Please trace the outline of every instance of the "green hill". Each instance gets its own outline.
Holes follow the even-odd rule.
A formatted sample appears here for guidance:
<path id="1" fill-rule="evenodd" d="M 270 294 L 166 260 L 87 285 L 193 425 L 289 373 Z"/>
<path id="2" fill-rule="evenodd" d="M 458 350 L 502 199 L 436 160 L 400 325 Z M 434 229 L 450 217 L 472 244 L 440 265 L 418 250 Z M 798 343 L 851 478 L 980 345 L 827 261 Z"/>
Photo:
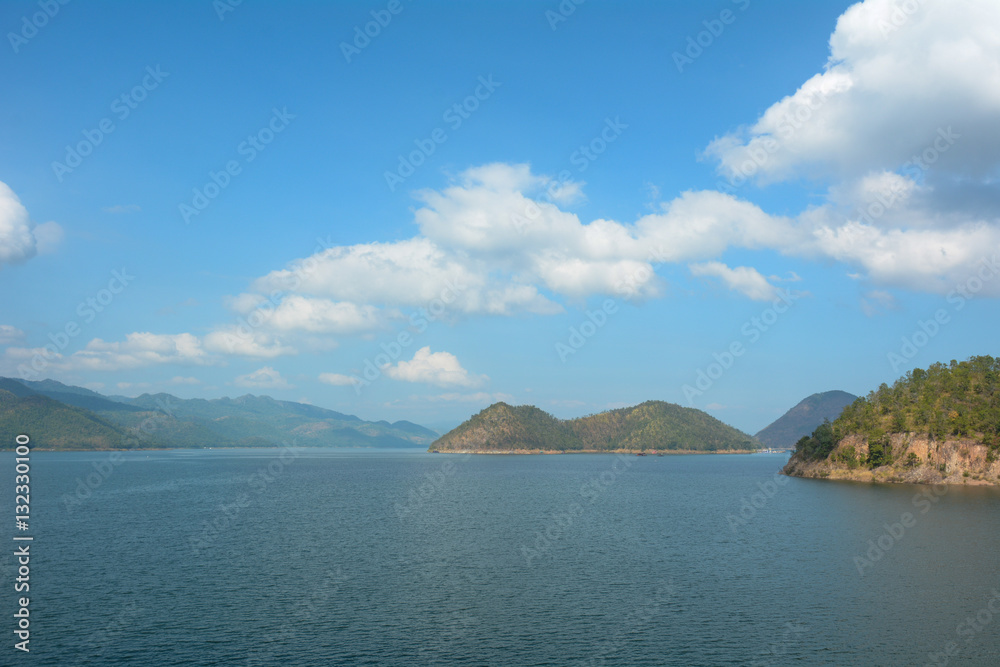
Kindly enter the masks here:
<path id="1" fill-rule="evenodd" d="M 14 449 L 16 435 L 25 434 L 31 439 L 31 446 L 47 449 L 75 449 L 84 450 L 121 448 L 127 440 L 127 433 L 121 426 L 111 423 L 84 409 L 66 405 L 48 397 L 32 393 L 17 395 L 0 386 L 0 449 Z"/>
<path id="2" fill-rule="evenodd" d="M 744 451 L 760 448 L 751 437 L 698 410 L 659 401 L 650 401 L 633 407 L 614 410 L 571 420 L 559 420 L 534 406 L 511 406 L 505 403 L 497 403 L 480 412 L 433 443 L 430 451 L 512 452 L 517 451 L 638 451 L 647 450 L 670 451 Z"/>
<path id="3" fill-rule="evenodd" d="M 754 435 L 766 447 L 780 449 L 792 449 L 799 439 L 810 434 L 825 421 L 835 420 L 847 406 L 854 402 L 859 397 L 843 391 L 829 391 L 814 394 L 802 400 L 778 419 Z"/>
<path id="4" fill-rule="evenodd" d="M 997 483 L 1000 471 L 1000 359 L 978 355 L 962 362 L 951 361 L 948 365 L 937 363 L 926 369 L 915 369 L 889 387 L 885 384 L 846 407 L 835 421 L 822 424 L 810 436 L 801 437 L 785 470 L 790 475 L 941 483 L 970 482 Z"/>

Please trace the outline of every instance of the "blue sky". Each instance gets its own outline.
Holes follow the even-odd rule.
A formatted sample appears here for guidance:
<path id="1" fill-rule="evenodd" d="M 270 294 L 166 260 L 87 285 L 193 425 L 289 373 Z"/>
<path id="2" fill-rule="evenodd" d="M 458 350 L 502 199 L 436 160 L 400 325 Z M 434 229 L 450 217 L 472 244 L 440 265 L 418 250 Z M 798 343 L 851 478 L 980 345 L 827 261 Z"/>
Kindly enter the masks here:
<path id="1" fill-rule="evenodd" d="M 0 124 L 0 375 L 56 379 L 114 395 L 166 391 L 183 397 L 266 394 L 378 419 L 408 419 L 443 429 L 498 400 L 533 404 L 565 418 L 657 398 L 696 407 L 753 434 L 810 393 L 838 388 L 861 395 L 917 366 L 996 353 L 996 296 L 1000 296 L 998 164 L 1000 156 L 1000 10 L 990 0 L 889 2 L 511 2 L 201 2 L 7 2 L 0 6 L 2 95 Z"/>

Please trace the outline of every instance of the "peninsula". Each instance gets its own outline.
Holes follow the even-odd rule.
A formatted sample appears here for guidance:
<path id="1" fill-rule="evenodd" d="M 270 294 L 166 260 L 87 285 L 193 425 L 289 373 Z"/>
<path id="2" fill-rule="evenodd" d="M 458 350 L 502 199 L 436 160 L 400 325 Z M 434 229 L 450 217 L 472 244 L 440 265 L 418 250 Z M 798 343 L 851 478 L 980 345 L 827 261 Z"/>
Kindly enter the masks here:
<path id="1" fill-rule="evenodd" d="M 790 476 L 861 481 L 942 484 L 1000 485 L 1000 359 L 978 355 L 962 362 L 936 363 L 925 369 L 915 369 L 889 387 L 885 384 L 847 407 L 835 421 L 824 423 L 810 435 L 801 438 L 783 472 Z"/>

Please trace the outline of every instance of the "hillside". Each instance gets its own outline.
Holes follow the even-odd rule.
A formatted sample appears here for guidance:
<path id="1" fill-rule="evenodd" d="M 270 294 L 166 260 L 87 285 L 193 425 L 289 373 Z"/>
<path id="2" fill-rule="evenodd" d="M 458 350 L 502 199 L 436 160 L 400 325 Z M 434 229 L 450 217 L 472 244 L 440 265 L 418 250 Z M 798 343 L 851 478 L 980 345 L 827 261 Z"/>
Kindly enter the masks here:
<path id="1" fill-rule="evenodd" d="M 39 427 L 36 445 L 52 449 L 164 447 L 180 448 L 277 446 L 290 441 L 300 446 L 350 447 L 420 447 L 428 445 L 439 434 L 410 422 L 368 422 L 354 416 L 306 404 L 275 400 L 267 396 L 246 395 L 233 399 L 182 399 L 169 394 L 144 394 L 136 398 L 107 397 L 87 389 L 66 385 L 53 380 L 32 382 L 0 377 L 0 390 L 7 390 L 14 398 L 36 398 L 34 403 L 7 403 L 12 425 L 30 422 Z M 113 445 L 106 433 L 101 437 L 87 435 L 78 445 L 66 436 L 73 431 L 65 423 L 70 414 L 89 423 L 102 424 L 114 430 Z M 62 417 L 41 419 L 36 409 L 41 404 L 51 413 L 57 406 L 73 409 L 72 413 L 58 413 Z M 11 440 L 4 442 L 0 448 L 12 448 Z"/>
<path id="2" fill-rule="evenodd" d="M 354 416 L 306 404 L 277 400 L 267 396 L 244 395 L 236 398 L 204 399 L 181 399 L 168 393 L 146 394 L 129 400 L 130 407 L 138 407 L 162 415 L 166 412 L 179 421 L 192 424 L 220 439 L 245 445 L 255 439 L 262 439 L 274 445 L 294 439 L 301 446 L 398 447 L 424 446 L 433 441 L 439 434 L 409 422 L 399 422 L 399 427 L 386 421 L 368 422 Z M 108 418 L 130 425 L 142 421 L 134 414 L 108 412 Z"/>
<path id="3" fill-rule="evenodd" d="M 560 420 L 534 406 L 511 406 L 502 402 L 490 406 L 440 438 L 431 445 L 430 451 L 450 451 L 503 453 L 522 452 L 640 451 L 644 450 L 702 452 L 755 450 L 759 447 L 750 437 L 701 411 L 659 401 L 650 401 L 633 407 L 619 409 L 566 421 Z"/>
<path id="4" fill-rule="evenodd" d="M 85 450 L 122 448 L 129 436 L 123 427 L 110 423 L 87 410 L 66 405 L 43 395 L 31 393 L 15 394 L 0 385 L 0 442 L 3 449 L 14 449 L 16 435 L 23 434 L 30 436 L 32 446 L 48 449 L 64 449 Z"/>
<path id="5" fill-rule="evenodd" d="M 792 449 L 800 438 L 810 435 L 825 421 L 835 420 L 847 406 L 854 402 L 858 397 L 847 392 L 835 390 L 814 394 L 804 399 L 754 436 L 766 447 L 776 449 Z"/>
<path id="6" fill-rule="evenodd" d="M 980 355 L 966 361 L 932 365 L 927 369 L 915 369 L 889 387 L 885 384 L 847 407 L 835 421 L 821 425 L 812 435 L 801 438 L 783 472 L 795 476 L 875 481 L 964 484 L 1000 484 L 1000 359 Z"/>

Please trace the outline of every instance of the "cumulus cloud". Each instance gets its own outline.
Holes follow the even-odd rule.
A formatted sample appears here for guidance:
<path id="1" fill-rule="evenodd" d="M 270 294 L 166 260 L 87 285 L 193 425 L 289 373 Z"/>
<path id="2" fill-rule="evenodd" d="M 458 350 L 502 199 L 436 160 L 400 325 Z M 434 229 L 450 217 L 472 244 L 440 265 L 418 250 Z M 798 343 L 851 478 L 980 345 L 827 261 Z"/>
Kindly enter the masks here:
<path id="1" fill-rule="evenodd" d="M 811 244 L 812 236 L 792 219 L 769 215 L 753 204 L 719 192 L 687 192 L 632 223 L 601 219 L 583 222 L 576 214 L 563 210 L 546 191 L 553 179 L 533 173 L 528 165 L 492 164 L 468 169 L 441 191 L 423 190 L 416 195 L 424 205 L 413 213 L 421 234 L 401 241 L 326 248 L 255 280 L 251 292 L 232 299 L 231 304 L 244 313 L 256 308 L 269 328 L 282 331 L 350 334 L 377 329 L 388 316 L 386 309 L 411 308 L 439 309 L 453 315 L 490 314 L 494 315 L 551 314 L 564 310 L 556 298 L 578 301 L 594 295 L 613 295 L 637 301 L 661 296 L 664 284 L 654 269 L 658 263 L 711 259 L 733 245 L 749 248 L 788 247 Z M 263 294 L 289 293 L 280 304 L 268 304 Z"/>
<path id="2" fill-rule="evenodd" d="M 269 366 L 265 366 L 251 373 L 239 376 L 234 380 L 234 384 L 241 387 L 263 389 L 289 389 L 293 387 L 281 376 L 280 372 Z"/>
<path id="3" fill-rule="evenodd" d="M 143 367 L 167 363 L 203 365 L 214 363 L 197 337 L 187 333 L 173 335 L 144 332 L 127 334 L 126 341 L 107 342 L 99 338 L 92 339 L 83 350 L 79 350 L 68 357 L 67 366 L 76 369 L 111 371 Z"/>
<path id="4" fill-rule="evenodd" d="M 810 176 L 828 184 L 826 202 L 797 216 L 794 226 L 802 237 L 770 246 L 784 253 L 843 262 L 874 285 L 945 294 L 995 262 L 1000 240 L 1000 112 L 1000 4 L 989 0 L 899 2 L 895 0 L 867 0 L 851 6 L 840 18 L 830 41 L 830 58 L 824 70 L 809 79 L 793 94 L 774 103 L 753 124 L 716 138 L 705 150 L 733 186 L 752 179 L 761 184 Z M 1000 296 L 1000 281 L 989 281 L 982 294 Z M 868 298 L 866 312 L 877 305 Z"/>
<path id="5" fill-rule="evenodd" d="M 776 297 L 776 288 L 762 275 L 755 268 L 743 266 L 731 268 L 720 262 L 708 262 L 701 264 L 693 264 L 689 267 L 692 274 L 699 277 L 714 277 L 720 279 L 727 287 L 744 295 L 752 300 L 761 301 L 770 300 Z"/>
<path id="6" fill-rule="evenodd" d="M 303 331 L 313 333 L 351 334 L 369 331 L 379 328 L 382 323 L 382 317 L 378 308 L 370 305 L 358 305 L 348 302 L 337 302 L 326 299 L 292 295 L 281 301 L 270 317 L 270 323 L 275 329 L 289 331 Z"/>
<path id="7" fill-rule="evenodd" d="M 459 361 L 453 354 L 446 352 L 436 352 L 432 353 L 429 346 L 418 349 L 411 361 L 400 361 L 395 365 L 387 365 L 382 367 L 382 372 L 388 377 L 405 382 L 424 383 L 445 387 L 450 386 L 475 387 L 480 386 L 489 379 L 485 376 L 478 376 L 472 375 L 462 367 Z"/>
<path id="8" fill-rule="evenodd" d="M 20 263 L 42 252 L 52 251 L 62 237 L 62 229 L 56 222 L 48 222 L 37 226 L 32 223 L 28 212 L 11 188 L 0 181 L 0 267 L 5 263 L 12 264 Z"/>
<path id="9" fill-rule="evenodd" d="M 214 353 L 257 358 L 271 358 L 298 353 L 295 348 L 284 344 L 280 338 L 264 330 L 257 328 L 251 328 L 244 325 L 231 325 L 211 332 L 204 337 L 204 346 L 206 350 Z"/>
<path id="10" fill-rule="evenodd" d="M 997 60 L 1000 55 L 1000 5 L 993 0 L 926 0 L 904 3 L 894 0 L 867 0 L 851 6 L 839 19 L 830 40 L 830 57 L 825 69 L 808 80 L 794 93 L 770 106 L 752 126 L 720 137 L 709 146 L 707 153 L 719 159 L 724 174 L 749 176 L 767 181 L 798 177 L 803 174 L 855 178 L 873 171 L 894 170 L 933 147 L 942 129 L 962 135 L 949 150 L 940 153 L 935 168 L 973 178 L 995 173 L 1000 152 L 1000 67 Z"/>

